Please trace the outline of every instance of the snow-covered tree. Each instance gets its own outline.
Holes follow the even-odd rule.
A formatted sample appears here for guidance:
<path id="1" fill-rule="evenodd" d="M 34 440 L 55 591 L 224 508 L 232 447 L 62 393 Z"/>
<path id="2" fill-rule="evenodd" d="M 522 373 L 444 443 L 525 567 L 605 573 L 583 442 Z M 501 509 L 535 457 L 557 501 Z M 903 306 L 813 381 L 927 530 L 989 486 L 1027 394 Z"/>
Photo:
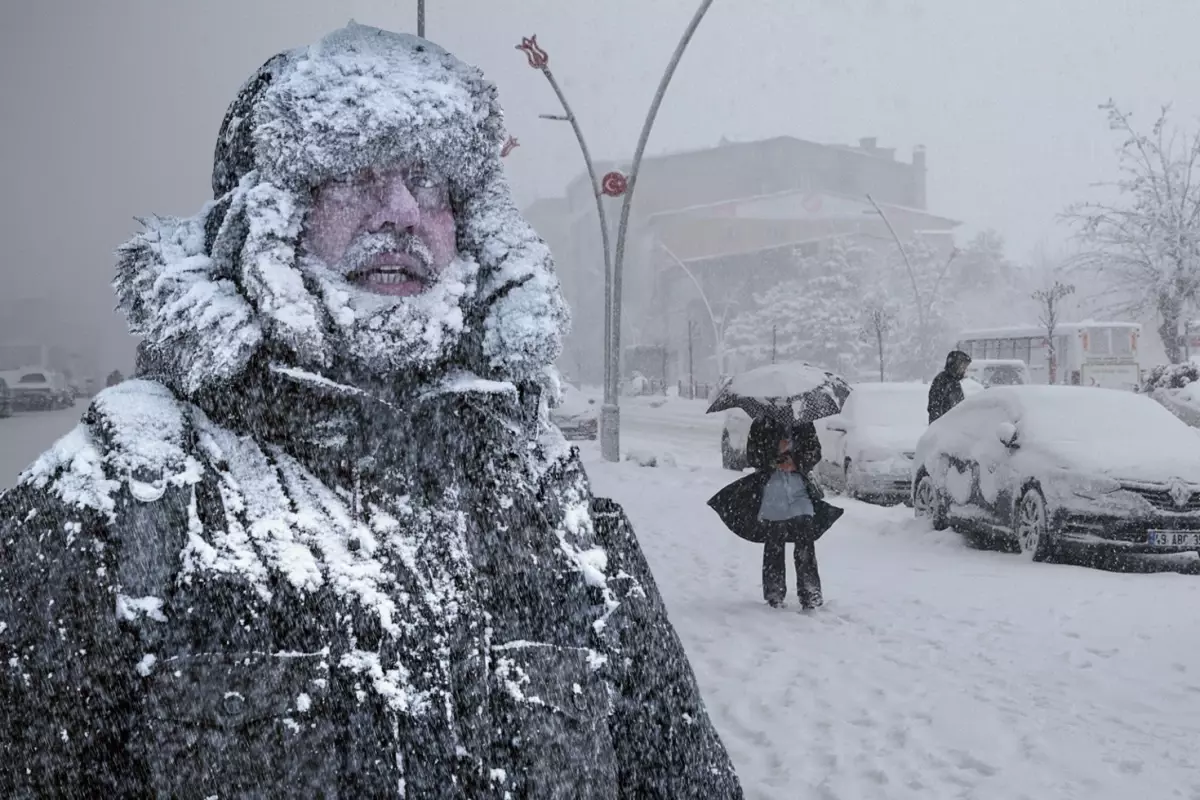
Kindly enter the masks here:
<path id="1" fill-rule="evenodd" d="M 888 357 L 891 341 L 896 329 L 898 315 L 895 302 L 883 292 L 876 292 L 868 295 L 863 307 L 861 335 L 864 341 L 868 344 L 872 357 L 877 363 L 880 383 L 886 380 Z"/>
<path id="2" fill-rule="evenodd" d="M 773 353 L 776 361 L 803 360 L 833 369 L 857 367 L 868 347 L 861 337 L 861 299 L 862 277 L 870 256 L 869 250 L 840 239 L 830 240 L 822 254 L 801 260 L 798 278 L 777 284 L 755 297 L 755 307 L 740 314 L 730 324 L 725 340 L 730 352 L 742 355 L 752 364 L 770 363 Z"/>
<path id="3" fill-rule="evenodd" d="M 1136 316 L 1155 312 L 1160 322 L 1158 332 L 1171 363 L 1177 363 L 1184 358 L 1180 332 L 1187 306 L 1200 296 L 1200 179 L 1196 172 L 1200 151 L 1200 132 L 1185 136 L 1168 130 L 1168 108 L 1164 108 L 1147 134 L 1136 129 L 1129 115 L 1110 101 L 1101 107 L 1108 115 L 1110 127 L 1126 136 L 1117 152 L 1121 175 L 1111 186 L 1119 196 L 1111 202 L 1079 204 L 1068 209 L 1065 216 L 1076 224 L 1085 250 L 1076 259 L 1076 266 L 1101 277 L 1109 287 L 1109 309 Z"/>
<path id="4" fill-rule="evenodd" d="M 958 321 L 951 311 L 962 300 L 948 291 L 952 281 L 948 279 L 957 261 L 957 249 L 946 255 L 927 242 L 917 239 L 903 244 L 903 251 L 896 250 L 884 260 L 881 274 L 874 284 L 885 289 L 896 304 L 894 354 L 890 360 L 897 378 L 927 378 L 939 370 L 947 346 L 952 344 Z"/>
<path id="5" fill-rule="evenodd" d="M 994 302 L 996 292 L 1005 292 L 1013 283 L 1017 269 L 1005 254 L 1003 237 L 997 232 L 989 229 L 976 234 L 959 250 L 946 275 L 945 288 L 952 296 L 969 298 L 973 295 L 990 298 Z"/>

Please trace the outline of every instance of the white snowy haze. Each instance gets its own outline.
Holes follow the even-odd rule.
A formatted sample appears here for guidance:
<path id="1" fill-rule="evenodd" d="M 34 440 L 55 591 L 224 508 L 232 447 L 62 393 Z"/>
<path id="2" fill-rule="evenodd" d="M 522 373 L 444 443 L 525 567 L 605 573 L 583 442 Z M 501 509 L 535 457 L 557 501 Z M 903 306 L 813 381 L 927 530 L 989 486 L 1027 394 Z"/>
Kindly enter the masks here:
<path id="1" fill-rule="evenodd" d="M 955 232 L 961 244 L 977 231 L 993 229 L 1003 237 L 1007 258 L 1024 265 L 1035 247 L 1050 253 L 1067 245 L 1068 232 L 1057 217 L 1068 204 L 1094 196 L 1090 184 L 1116 176 L 1115 148 L 1121 141 L 1097 106 L 1111 98 L 1147 127 L 1163 104 L 1174 103 L 1173 121 L 1186 131 L 1197 127 L 1195 31 L 1200 30 L 1200 5 L 1190 0 L 1058 0 L 1054 2 L 974 0 L 716 0 L 679 67 L 649 144 L 649 155 L 780 136 L 848 145 L 870 136 L 908 161 L 916 144 L 928 148 L 928 209 L 963 223 Z M 243 80 L 272 53 L 311 41 L 350 19 L 390 29 L 415 30 L 415 2 L 310 0 L 6 0 L 0 11 L 0 340 L 65 338 L 98 349 L 101 371 L 132 366 L 133 342 L 112 310 L 113 250 L 137 229 L 134 217 L 154 213 L 191 215 L 209 198 L 212 145 L 224 111 Z M 600 159 L 628 159 L 659 76 L 696 4 L 693 0 L 610 0 L 600 3 L 541 0 L 428 0 L 428 35 L 487 74 L 499 87 L 510 131 L 521 143 L 505 162 L 521 204 L 561 194 L 583 165 L 569 127 L 537 118 L 559 110 L 545 81 L 514 48 L 523 35 L 537 34 Z"/>

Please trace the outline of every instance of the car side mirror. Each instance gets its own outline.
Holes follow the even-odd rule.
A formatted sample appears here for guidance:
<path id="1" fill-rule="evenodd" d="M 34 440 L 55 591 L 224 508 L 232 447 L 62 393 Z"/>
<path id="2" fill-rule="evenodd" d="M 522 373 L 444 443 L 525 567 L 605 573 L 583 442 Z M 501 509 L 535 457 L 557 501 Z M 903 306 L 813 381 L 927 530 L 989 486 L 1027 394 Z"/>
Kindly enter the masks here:
<path id="1" fill-rule="evenodd" d="M 997 426 L 996 433 L 999 440 L 1006 448 L 1015 449 L 1019 447 L 1018 440 L 1018 432 L 1016 427 L 1012 422 L 1004 421 Z"/>

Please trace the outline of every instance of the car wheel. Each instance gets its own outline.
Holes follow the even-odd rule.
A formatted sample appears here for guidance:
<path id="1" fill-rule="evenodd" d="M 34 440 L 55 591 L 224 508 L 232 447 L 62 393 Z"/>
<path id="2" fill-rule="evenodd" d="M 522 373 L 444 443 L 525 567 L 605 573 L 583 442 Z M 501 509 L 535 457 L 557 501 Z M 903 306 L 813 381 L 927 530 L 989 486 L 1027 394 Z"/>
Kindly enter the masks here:
<path id="1" fill-rule="evenodd" d="M 938 497 L 936 487 L 930 475 L 923 472 L 919 477 L 914 493 L 913 504 L 915 517 L 919 519 L 929 519 L 934 530 L 941 531 L 949 527 L 947 514 Z"/>
<path id="2" fill-rule="evenodd" d="M 1052 551 L 1052 533 L 1049 526 L 1049 518 L 1044 498 L 1038 488 L 1030 488 L 1022 497 L 1017 513 L 1016 536 L 1020 555 L 1035 562 L 1041 562 L 1048 559 Z"/>

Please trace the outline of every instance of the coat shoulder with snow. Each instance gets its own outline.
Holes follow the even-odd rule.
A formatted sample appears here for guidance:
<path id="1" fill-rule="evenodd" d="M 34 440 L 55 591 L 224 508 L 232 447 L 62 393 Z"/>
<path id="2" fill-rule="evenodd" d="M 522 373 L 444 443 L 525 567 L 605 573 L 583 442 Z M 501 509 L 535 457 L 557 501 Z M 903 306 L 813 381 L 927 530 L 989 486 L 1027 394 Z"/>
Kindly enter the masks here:
<path id="1" fill-rule="evenodd" d="M 134 379 L 98 396 L 81 424 L 26 472 L 17 488 L 0 497 L 0 653 L 8 667 L 0 681 L 2 796 L 183 794 L 202 786 L 222 794 L 271 783 L 309 797 L 333 787 L 366 797 L 401 780 L 422 797 L 456 796 L 455 784 L 475 796 L 740 798 L 741 792 L 627 520 L 616 503 L 592 497 L 576 455 L 559 455 L 531 489 L 537 503 L 508 492 L 456 487 L 464 502 L 441 517 L 376 496 L 364 523 L 350 519 L 354 500 L 316 479 L 286 453 L 226 430 L 157 384 Z M 521 748 L 494 734 L 500 729 L 525 735 Z M 485 480 L 505 480 L 501 464 L 480 470 Z M 448 724 L 438 708 L 453 708 L 460 725 Z M 390 562 L 395 581 L 379 572 Z"/>

